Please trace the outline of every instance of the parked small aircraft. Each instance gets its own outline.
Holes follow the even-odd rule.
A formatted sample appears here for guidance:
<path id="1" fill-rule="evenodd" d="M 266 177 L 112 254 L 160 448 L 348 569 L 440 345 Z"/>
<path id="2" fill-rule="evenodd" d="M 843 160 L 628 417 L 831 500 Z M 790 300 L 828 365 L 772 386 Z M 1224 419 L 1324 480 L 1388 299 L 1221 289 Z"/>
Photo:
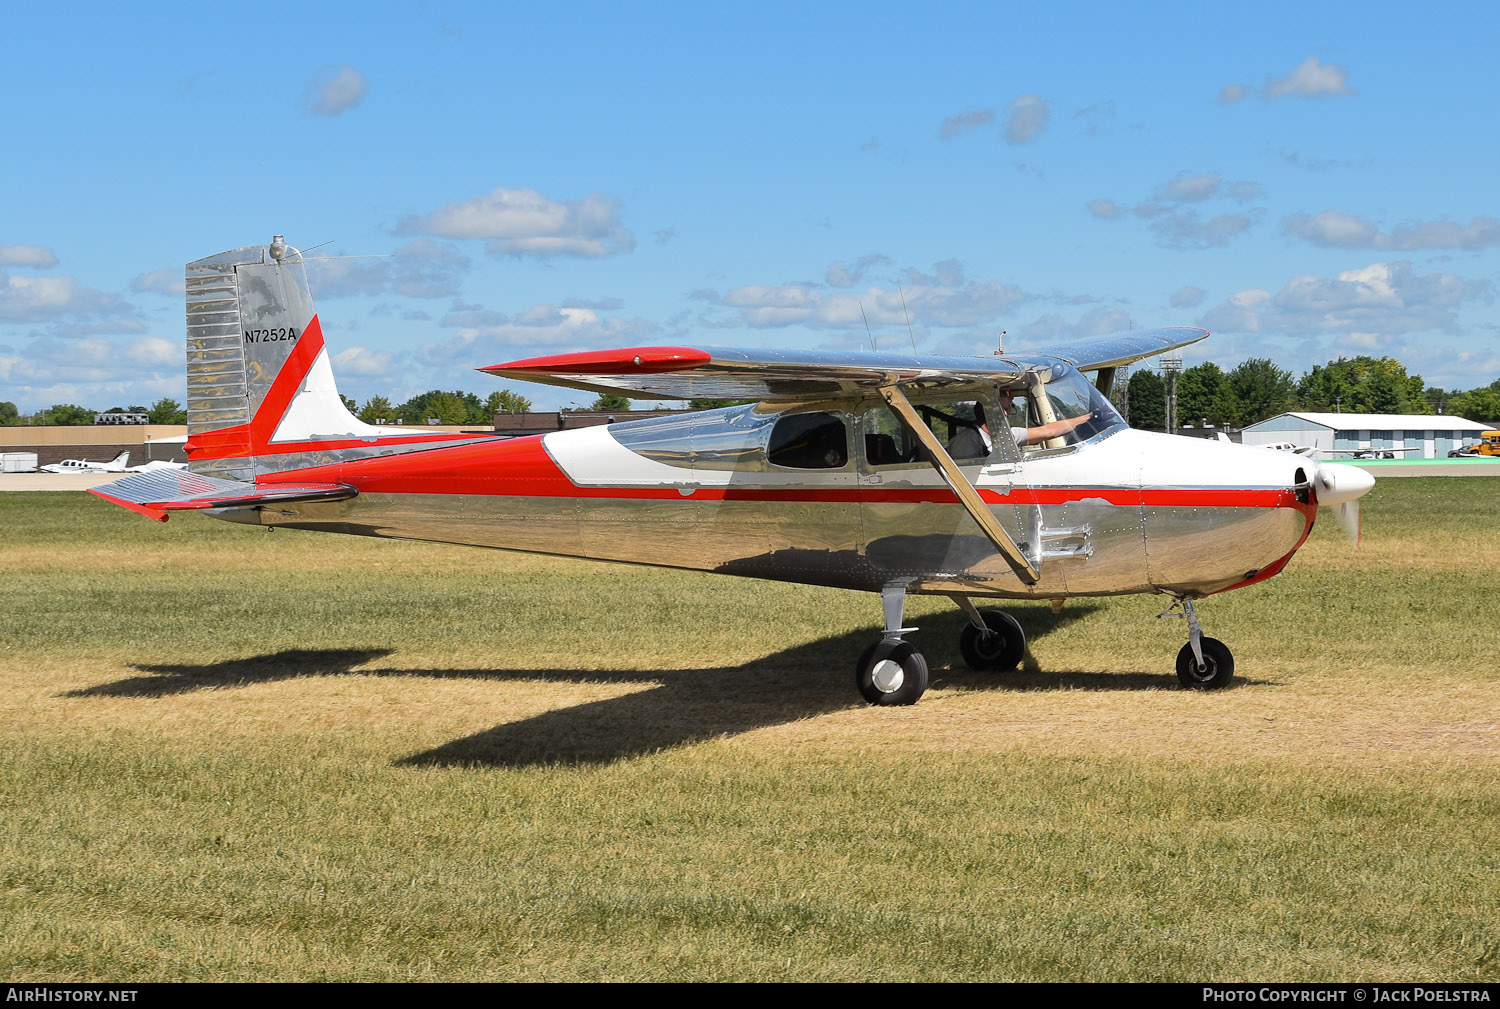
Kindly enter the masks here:
<path id="1" fill-rule="evenodd" d="M 78 459 L 68 459 L 61 462 L 40 467 L 40 472 L 63 474 L 134 473 L 146 473 L 164 470 L 179 470 L 187 468 L 186 464 L 162 460 L 152 460 L 136 466 L 127 465 L 131 453 L 127 450 L 121 452 L 111 460 L 98 462 Z"/>
<path id="2" fill-rule="evenodd" d="M 130 453 L 128 450 L 118 453 L 112 460 L 102 461 L 93 461 L 81 459 L 65 459 L 58 463 L 41 466 L 39 472 L 62 474 L 121 473 L 130 471 L 128 465 Z"/>
<path id="3" fill-rule="evenodd" d="M 1419 447 L 1368 448 L 1364 449 L 1325 449 L 1313 446 L 1300 446 L 1290 442 L 1282 441 L 1251 446 L 1259 449 L 1299 454 L 1313 458 L 1368 460 L 1379 459 L 1395 459 L 1409 453 L 1419 453 L 1424 450 Z M 1220 439 L 1224 441 L 1230 440 L 1220 432 Z"/>
<path id="4" fill-rule="evenodd" d="M 1283 569 L 1310 532 L 1319 504 L 1337 505 L 1348 519 L 1374 479 L 1359 469 L 1240 446 L 1131 430 L 1107 399 L 1116 367 L 1204 339 L 1206 330 L 1176 329 L 1130 332 L 1032 354 L 968 358 L 672 346 L 561 354 L 481 368 L 501 377 L 650 399 L 748 398 L 746 405 L 517 438 L 364 425 L 347 411 L 337 392 L 300 254 L 278 237 L 269 245 L 234 250 L 187 265 L 188 472 L 138 474 L 93 493 L 164 522 L 172 511 L 195 510 L 240 523 L 448 542 L 682 568 L 871 591 L 884 603 L 884 633 L 857 661 L 857 688 L 872 704 L 912 704 L 927 689 L 928 667 L 903 621 L 905 599 L 917 593 L 946 595 L 967 615 L 958 650 L 973 669 L 1004 671 L 1022 661 L 1026 636 L 1013 616 L 974 599 L 1045 599 L 1147 593 L 1167 594 L 1190 628 L 1175 669 L 1188 687 L 1222 688 L 1234 675 L 1231 650 L 1200 632 L 1193 601 L 1265 580 Z"/>
<path id="5" fill-rule="evenodd" d="M 1277 442 L 1260 444 L 1251 446 L 1265 450 L 1284 452 L 1308 456 L 1315 456 L 1320 450 L 1315 447 L 1305 446 L 1300 446 L 1290 442 Z M 1228 442 L 1228 437 L 1221 432 L 1219 436 L 1221 440 Z"/>
<path id="6" fill-rule="evenodd" d="M 1372 448 L 1353 450 L 1332 450 L 1327 453 L 1335 458 L 1340 456 L 1357 460 L 1398 459 L 1409 453 L 1420 453 L 1424 450 L 1419 447 L 1391 447 L 1387 448 Z"/>

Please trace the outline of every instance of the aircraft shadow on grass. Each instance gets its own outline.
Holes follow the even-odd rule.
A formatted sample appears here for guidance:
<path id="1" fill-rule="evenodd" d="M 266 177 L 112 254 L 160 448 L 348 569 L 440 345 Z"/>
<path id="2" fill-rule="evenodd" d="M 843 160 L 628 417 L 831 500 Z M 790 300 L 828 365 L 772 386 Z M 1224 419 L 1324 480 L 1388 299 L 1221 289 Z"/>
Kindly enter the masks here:
<path id="1" fill-rule="evenodd" d="M 562 708 L 479 732 L 396 761 L 403 766 L 485 766 L 518 767 L 558 763 L 604 763 L 858 706 L 852 683 L 854 660 L 875 638 L 871 630 L 864 629 L 783 650 L 739 666 L 660 670 L 556 669 L 408 669 L 365 667 L 392 654 L 394 649 L 293 650 L 202 665 L 138 664 L 131 667 L 146 674 L 64 693 L 65 697 L 164 697 L 206 689 L 223 689 L 307 677 L 344 675 L 574 683 L 638 683 L 649 687 L 625 695 Z M 927 617 L 916 643 L 926 643 L 934 686 L 966 690 L 1143 690 L 1177 686 L 1171 673 L 1108 673 L 1042 670 L 1029 646 L 1097 608 L 1084 603 L 1055 614 L 1041 609 L 1025 613 L 1029 649 L 1020 669 L 1002 674 L 970 672 L 957 657 L 956 640 L 964 618 L 957 613 Z M 942 667 L 949 652 L 955 652 L 951 668 Z"/>

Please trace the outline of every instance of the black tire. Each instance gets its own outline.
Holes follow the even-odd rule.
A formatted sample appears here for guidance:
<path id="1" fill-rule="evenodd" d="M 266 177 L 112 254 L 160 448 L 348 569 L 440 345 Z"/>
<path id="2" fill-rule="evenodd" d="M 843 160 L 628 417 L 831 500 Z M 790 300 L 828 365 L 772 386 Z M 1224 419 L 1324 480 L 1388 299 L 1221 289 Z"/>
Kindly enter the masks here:
<path id="1" fill-rule="evenodd" d="M 1024 630 L 1015 618 L 996 608 L 983 608 L 978 611 L 991 633 L 985 634 L 970 622 L 965 624 L 960 633 L 959 645 L 962 657 L 970 669 L 978 671 L 1006 672 L 1014 670 L 1023 659 L 1026 645 Z"/>
<path id="2" fill-rule="evenodd" d="M 1205 669 L 1198 671 L 1196 659 L 1190 644 L 1184 645 L 1177 656 L 1176 669 L 1180 682 L 1186 687 L 1202 690 L 1220 689 L 1229 685 L 1233 678 L 1234 664 L 1232 653 L 1220 640 L 1203 636 L 1200 640 Z"/>
<path id="3" fill-rule="evenodd" d="M 865 651 L 861 657 L 856 672 L 856 684 L 865 701 L 875 705 L 907 705 L 915 703 L 927 689 L 929 677 L 927 664 L 924 657 L 909 643 L 899 642 L 895 643 L 879 642 Z"/>

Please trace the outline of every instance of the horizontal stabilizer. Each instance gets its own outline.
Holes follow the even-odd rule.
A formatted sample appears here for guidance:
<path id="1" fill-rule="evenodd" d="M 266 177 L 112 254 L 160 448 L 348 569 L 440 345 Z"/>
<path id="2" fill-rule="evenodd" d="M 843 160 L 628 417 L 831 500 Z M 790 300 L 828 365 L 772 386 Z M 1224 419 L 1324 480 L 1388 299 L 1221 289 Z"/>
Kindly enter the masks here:
<path id="1" fill-rule="evenodd" d="M 242 507 L 282 503 L 343 500 L 354 497 L 359 492 L 353 487 L 342 484 L 249 483 L 200 475 L 182 469 L 139 473 L 89 491 L 103 499 L 160 521 L 166 521 L 171 511 Z"/>

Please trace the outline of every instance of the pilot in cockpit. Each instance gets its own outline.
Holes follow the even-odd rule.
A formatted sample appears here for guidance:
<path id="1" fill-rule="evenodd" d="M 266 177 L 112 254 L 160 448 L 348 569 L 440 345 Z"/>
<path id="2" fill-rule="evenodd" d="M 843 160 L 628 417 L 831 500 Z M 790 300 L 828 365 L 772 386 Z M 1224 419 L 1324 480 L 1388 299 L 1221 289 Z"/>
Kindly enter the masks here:
<path id="1" fill-rule="evenodd" d="M 988 429 L 985 411 L 982 403 L 975 402 L 973 406 L 974 416 L 973 423 L 962 426 L 950 441 L 947 450 L 950 457 L 956 460 L 988 458 L 993 449 L 993 443 Z"/>
<path id="2" fill-rule="evenodd" d="M 1094 412 L 1086 412 L 1074 417 L 1062 419 L 1030 427 L 1025 396 L 1001 389 L 999 393 L 1002 412 L 1009 421 L 1016 443 L 1020 447 L 1036 446 L 1055 438 L 1063 437 L 1094 418 Z"/>

